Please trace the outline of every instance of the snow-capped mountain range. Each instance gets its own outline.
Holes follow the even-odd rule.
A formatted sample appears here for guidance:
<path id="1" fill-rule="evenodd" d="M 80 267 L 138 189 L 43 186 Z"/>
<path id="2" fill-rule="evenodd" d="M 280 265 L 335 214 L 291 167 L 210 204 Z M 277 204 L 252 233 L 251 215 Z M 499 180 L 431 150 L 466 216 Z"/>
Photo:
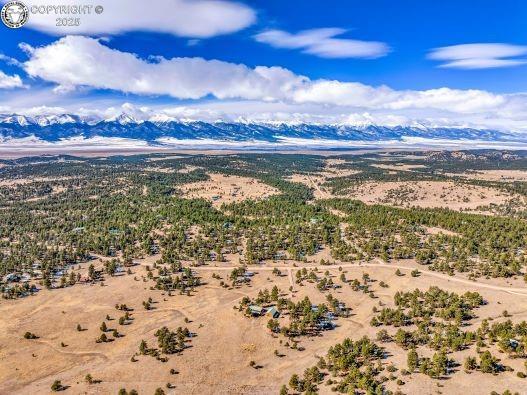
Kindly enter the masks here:
<path id="1" fill-rule="evenodd" d="M 266 142 L 278 142 L 284 139 L 379 142 L 386 141 L 396 141 L 408 138 L 454 140 L 471 140 L 499 142 L 527 142 L 527 138 L 522 134 L 494 130 L 459 127 L 433 127 L 420 124 L 389 126 L 371 124 L 367 125 L 295 123 L 236 121 L 238 122 L 220 121 L 211 122 L 179 120 L 164 114 L 157 114 L 146 120 L 139 120 L 126 112 L 110 118 L 86 117 L 70 114 L 28 116 L 15 114 L 0 115 L 0 138 L 4 143 L 10 140 L 31 138 L 47 142 L 55 142 L 75 138 L 89 139 L 94 138 L 114 138 L 138 140 L 152 144 L 158 144 L 164 140 L 208 140 L 232 142 L 257 141 Z"/>

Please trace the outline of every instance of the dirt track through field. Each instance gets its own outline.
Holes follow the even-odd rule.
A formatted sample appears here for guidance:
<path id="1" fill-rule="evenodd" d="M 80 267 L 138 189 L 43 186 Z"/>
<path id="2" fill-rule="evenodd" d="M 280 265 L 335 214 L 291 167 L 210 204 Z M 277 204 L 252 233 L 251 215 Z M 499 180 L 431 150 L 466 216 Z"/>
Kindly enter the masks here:
<path id="1" fill-rule="evenodd" d="M 527 289 L 508 287 L 478 282 L 460 278 L 432 271 L 419 269 L 419 275 L 431 276 L 445 280 L 448 282 L 454 282 L 468 285 L 472 287 L 489 289 L 504 292 L 515 295 L 527 297 Z M 392 269 L 398 269 L 408 271 L 416 270 L 410 267 L 400 265 L 388 264 L 376 258 L 376 263 L 345 264 L 337 265 L 316 265 L 299 267 L 296 269 L 303 269 L 304 267 L 308 269 L 317 267 L 318 268 L 322 267 L 328 270 L 342 268 L 353 268 L 370 267 Z M 282 265 L 276 266 L 247 266 L 248 269 L 258 271 L 271 271 L 276 268 L 279 269 L 288 269 L 290 281 L 293 286 L 294 283 L 292 273 L 293 267 Z M 192 268 L 195 270 L 232 270 L 240 266 L 225 266 L 221 267 L 207 266 L 200 266 Z"/>
<path id="2" fill-rule="evenodd" d="M 323 198 L 330 198 L 329 194 L 321 189 L 317 183 L 315 183 L 310 175 L 307 176 L 307 177 L 309 181 L 316 190 L 320 193 Z"/>
<path id="3" fill-rule="evenodd" d="M 52 349 L 57 352 L 67 355 L 81 356 L 94 357 L 100 358 L 106 361 L 109 359 L 105 354 L 100 352 L 82 351 L 68 351 L 55 346 L 49 342 L 48 341 L 36 339 L 35 342 L 46 346 Z"/>

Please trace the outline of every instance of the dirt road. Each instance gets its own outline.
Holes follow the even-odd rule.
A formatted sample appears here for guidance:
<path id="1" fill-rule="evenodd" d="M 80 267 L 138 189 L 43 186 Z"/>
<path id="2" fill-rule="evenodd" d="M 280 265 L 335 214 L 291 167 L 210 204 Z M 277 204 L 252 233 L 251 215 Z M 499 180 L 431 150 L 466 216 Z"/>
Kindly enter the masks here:
<path id="1" fill-rule="evenodd" d="M 383 268 L 392 270 L 397 269 L 409 272 L 415 268 L 399 265 L 386 263 L 376 258 L 376 262 L 372 262 L 356 264 L 324 265 L 324 266 L 319 265 L 303 266 L 297 268 L 285 265 L 267 266 L 247 266 L 247 270 L 258 271 L 271 271 L 276 268 L 280 270 L 289 270 L 288 274 L 292 286 L 294 286 L 293 276 L 292 271 L 296 269 L 301 269 L 305 267 L 308 269 L 317 267 L 327 269 L 372 267 L 379 268 Z M 515 295 L 527 297 L 527 288 L 517 288 L 478 282 L 428 270 L 419 269 L 420 275 L 434 277 L 442 279 L 448 282 L 454 282 L 464 284 L 474 288 L 484 288 L 504 292 Z M 195 270 L 224 270 L 229 271 L 239 266 L 199 266 L 192 269 Z"/>

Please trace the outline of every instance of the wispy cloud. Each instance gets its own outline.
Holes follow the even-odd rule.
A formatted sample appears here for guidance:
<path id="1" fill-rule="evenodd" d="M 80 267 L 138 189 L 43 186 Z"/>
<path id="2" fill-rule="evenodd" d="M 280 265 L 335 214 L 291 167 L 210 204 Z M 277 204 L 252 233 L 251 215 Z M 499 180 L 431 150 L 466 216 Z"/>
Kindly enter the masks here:
<path id="1" fill-rule="evenodd" d="M 291 33 L 281 30 L 266 30 L 254 36 L 256 41 L 267 44 L 277 48 L 294 49 L 298 49 L 305 53 L 325 58 L 376 58 L 384 56 L 390 51 L 388 45 L 382 42 L 372 41 L 366 41 L 335 37 L 346 33 L 347 30 L 339 28 L 320 28 L 300 31 L 296 33 Z"/>
<path id="2" fill-rule="evenodd" d="M 22 67 L 22 63 L 17 60 L 17 59 L 7 56 L 4 54 L 0 53 L 0 61 L 4 61 L 5 62 L 9 65 L 13 66 Z"/>
<path id="3" fill-rule="evenodd" d="M 527 63 L 527 46 L 516 45 L 501 43 L 475 43 L 473 44 L 465 44 L 442 47 L 431 50 L 428 56 L 429 59 L 443 61 L 438 67 L 446 68 L 469 69 L 481 69 L 507 67 L 519 66 Z"/>

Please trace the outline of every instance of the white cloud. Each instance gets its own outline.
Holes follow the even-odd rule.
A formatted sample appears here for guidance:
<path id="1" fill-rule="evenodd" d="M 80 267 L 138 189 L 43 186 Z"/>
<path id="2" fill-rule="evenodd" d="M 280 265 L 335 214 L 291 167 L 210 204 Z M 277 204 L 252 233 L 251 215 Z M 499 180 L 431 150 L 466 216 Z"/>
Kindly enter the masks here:
<path id="1" fill-rule="evenodd" d="M 203 99 L 197 102 L 165 112 L 167 116 L 208 120 L 248 118 L 262 120 L 280 120 L 318 122 L 349 122 L 396 123 L 403 118 L 407 123 L 424 121 L 428 124 L 452 126 L 459 125 L 515 130 L 527 130 L 527 94 L 497 94 L 482 90 L 465 90 L 446 88 L 423 90 L 395 90 L 386 86 L 375 87 L 356 82 L 320 79 L 313 80 L 280 67 L 250 67 L 240 64 L 197 58 L 183 58 L 144 60 L 133 54 L 112 49 L 95 39 L 79 36 L 67 36 L 47 46 L 33 48 L 25 45 L 29 60 L 23 63 L 24 70 L 31 76 L 55 83 L 55 90 L 75 89 L 75 92 L 64 94 L 62 98 L 54 100 L 47 95 L 45 103 L 55 106 L 80 105 L 78 100 L 89 88 L 108 89 L 132 94 L 164 96 L 156 100 L 170 102 L 165 96 L 178 99 Z M 28 96 L 24 97 L 9 97 L 7 101 L 28 107 L 37 106 L 44 101 Z M 94 98 L 86 96 L 85 105 L 89 108 Z M 102 109 L 112 107 L 106 102 L 101 102 Z"/>
<path id="2" fill-rule="evenodd" d="M 138 101 L 123 103 L 121 99 L 97 99 L 90 97 L 77 100 L 66 99 L 61 106 L 58 101 L 54 107 L 41 106 L 35 103 L 49 102 L 52 96 L 47 96 L 42 93 L 35 99 L 25 103 L 21 99 L 15 102 L 8 100 L 5 104 L 0 100 L 0 113 L 14 113 L 32 116 L 43 115 L 76 114 L 90 121 L 113 118 L 125 113 L 140 121 L 150 120 L 155 121 L 171 120 L 190 121 L 226 121 L 299 124 L 299 123 L 338 124 L 361 126 L 370 125 L 428 127 L 445 127 L 489 129 L 527 133 L 527 113 L 525 104 L 527 96 L 519 94 L 511 96 L 507 105 L 496 111 L 473 113 L 457 113 L 432 109 L 370 109 L 348 106 L 329 106 L 325 104 L 269 102 L 241 100 L 225 101 L 200 101 L 183 105 L 163 104 L 145 104 Z"/>
<path id="3" fill-rule="evenodd" d="M 339 28 L 320 28 L 318 29 L 305 30 L 295 33 L 291 33 L 280 30 L 268 30 L 255 35 L 256 41 L 268 44 L 276 48 L 299 49 L 305 53 L 325 58 L 377 58 L 385 55 L 389 52 L 389 48 L 385 43 L 373 41 L 367 41 L 339 38 L 334 37 L 344 34 L 347 30 Z"/>
<path id="4" fill-rule="evenodd" d="M 69 88 L 83 86 L 147 95 L 167 95 L 180 99 L 198 99 L 211 95 L 220 99 L 240 99 L 271 101 L 288 101 L 298 103 L 314 103 L 371 108 L 402 109 L 407 108 L 433 108 L 458 112 L 480 111 L 494 108 L 506 102 L 504 96 L 478 90 L 459 90 L 444 88 L 421 91 L 397 91 L 385 86 L 375 87 L 355 82 L 343 82 L 335 80 L 313 80 L 280 67 L 270 67 L 258 66 L 252 69 L 244 65 L 199 58 L 157 58 L 155 62 L 149 62 L 129 53 L 109 48 L 95 39 L 79 36 L 67 36 L 47 46 L 34 48 L 25 47 L 30 57 L 24 64 L 25 71 L 31 76 L 57 83 L 61 87 Z"/>
<path id="5" fill-rule="evenodd" d="M 19 75 L 8 75 L 1 71 L 0 72 L 0 89 L 5 89 L 20 88 L 25 87 Z"/>
<path id="6" fill-rule="evenodd" d="M 237 2 L 224 0 L 158 0 L 151 2 L 146 2 L 138 0 L 99 0 L 94 3 L 88 3 L 80 5 L 100 5 L 104 7 L 104 11 L 100 14 L 95 13 L 92 7 L 90 14 L 78 15 L 68 15 L 80 18 L 80 25 L 66 27 L 56 26 L 56 18 L 61 16 L 54 13 L 32 13 L 26 26 L 38 30 L 57 35 L 70 34 L 115 34 L 133 31 L 151 31 L 172 34 L 178 36 L 196 38 L 205 38 L 238 31 L 252 24 L 256 19 L 256 14 L 254 10 L 246 5 Z M 34 0 L 28 6 L 31 12 L 33 7 L 44 6 L 76 6 L 80 3 L 75 0 Z"/>
<path id="7" fill-rule="evenodd" d="M 66 113 L 66 110 L 62 107 L 51 107 L 47 106 L 43 105 L 45 106 L 40 106 L 28 108 L 23 111 L 24 115 L 33 116 L 45 114 L 46 115 L 58 115 Z"/>
<path id="8" fill-rule="evenodd" d="M 477 43 L 473 44 L 465 44 L 442 47 L 433 49 L 428 56 L 429 59 L 437 60 L 442 62 L 439 67 L 447 68 L 470 69 L 481 69 L 519 66 L 527 63 L 527 57 L 521 57 L 527 55 L 527 46 L 514 45 L 501 43 Z"/>
<path id="9" fill-rule="evenodd" d="M 272 100 L 285 98 L 288 91 L 302 84 L 305 78 L 280 67 L 266 67 L 260 66 L 253 69 L 241 64 L 236 64 L 215 60 L 207 60 L 200 58 L 175 58 L 169 59 L 159 58 L 153 63 L 139 58 L 133 54 L 108 48 L 95 39 L 79 36 L 67 36 L 45 47 L 31 48 L 25 47 L 31 58 L 23 64 L 25 71 L 31 76 L 54 82 L 63 87 L 84 86 L 105 89 L 111 89 L 129 93 L 167 95 L 183 99 L 196 99 L 210 95 L 221 99 L 230 98 L 238 98 Z"/>

